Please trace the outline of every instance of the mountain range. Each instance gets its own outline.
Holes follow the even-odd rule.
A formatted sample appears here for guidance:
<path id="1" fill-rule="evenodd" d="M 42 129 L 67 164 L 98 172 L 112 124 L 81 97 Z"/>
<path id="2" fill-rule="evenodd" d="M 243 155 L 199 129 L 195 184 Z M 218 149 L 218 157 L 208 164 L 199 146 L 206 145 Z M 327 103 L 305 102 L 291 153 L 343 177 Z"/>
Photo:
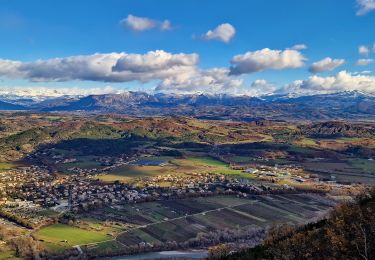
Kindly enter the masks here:
<path id="1" fill-rule="evenodd" d="M 172 94 L 151 94 L 143 92 L 127 92 L 119 94 L 110 94 L 81 96 L 64 96 L 56 98 L 47 98 L 39 100 L 16 98 L 9 99 L 5 96 L 0 96 L 0 110 L 15 110 L 49 112 L 109 113 L 117 113 L 132 116 L 190 116 L 209 119 L 225 119 L 251 121 L 260 119 L 277 120 L 371 120 L 375 120 L 375 95 L 355 91 L 325 94 L 305 96 L 273 95 L 257 97 L 241 96 L 235 96 L 224 94 L 211 95 L 207 94 L 192 94 L 188 95 Z"/>

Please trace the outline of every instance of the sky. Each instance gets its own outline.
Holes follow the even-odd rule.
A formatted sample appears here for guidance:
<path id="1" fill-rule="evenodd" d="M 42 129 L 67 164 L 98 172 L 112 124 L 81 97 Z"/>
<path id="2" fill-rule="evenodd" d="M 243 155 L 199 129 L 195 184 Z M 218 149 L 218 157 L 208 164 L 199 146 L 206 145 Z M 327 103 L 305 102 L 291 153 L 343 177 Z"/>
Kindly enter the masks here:
<path id="1" fill-rule="evenodd" d="M 287 93 L 298 93 L 313 94 L 352 90 L 375 92 L 375 0 L 238 0 L 234 1 L 200 0 L 108 0 L 104 1 L 82 0 L 0 0 L 0 93 L 17 93 L 21 95 L 43 95 L 116 93 L 129 90 L 176 93 L 220 93 L 256 95 Z"/>

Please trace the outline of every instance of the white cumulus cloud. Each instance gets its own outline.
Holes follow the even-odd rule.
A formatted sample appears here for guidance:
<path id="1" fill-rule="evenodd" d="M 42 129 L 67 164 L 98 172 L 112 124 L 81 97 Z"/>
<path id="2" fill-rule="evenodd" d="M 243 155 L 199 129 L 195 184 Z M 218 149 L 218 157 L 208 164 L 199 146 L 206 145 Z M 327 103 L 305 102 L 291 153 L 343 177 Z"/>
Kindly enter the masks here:
<path id="1" fill-rule="evenodd" d="M 230 24 L 229 23 L 225 23 L 217 26 L 215 29 L 211 30 L 210 30 L 203 35 L 202 36 L 203 39 L 208 40 L 218 40 L 227 43 L 235 36 L 236 31 L 234 27 Z"/>
<path id="2" fill-rule="evenodd" d="M 358 50 L 359 54 L 366 56 L 367 56 L 371 53 L 375 53 L 375 43 L 374 41 L 373 46 L 369 46 L 363 45 L 359 46 Z"/>
<path id="3" fill-rule="evenodd" d="M 129 14 L 129 15 L 120 22 L 125 27 L 135 31 L 144 31 L 152 29 L 157 28 L 163 31 L 172 29 L 171 22 L 168 20 L 160 21 L 152 19 L 145 17 L 140 17 Z"/>
<path id="4" fill-rule="evenodd" d="M 177 74 L 172 77 L 167 78 L 160 82 L 155 91 L 165 92 L 182 93 L 194 93 L 198 92 L 205 93 L 236 93 L 243 84 L 243 80 L 235 78 L 229 76 L 229 70 L 226 68 L 212 68 L 207 70 L 201 70 L 197 69 L 188 73 L 181 74 Z"/>
<path id="5" fill-rule="evenodd" d="M 361 66 L 365 66 L 370 64 L 374 62 L 374 60 L 372 59 L 358 59 L 358 62 L 357 60 L 356 65 Z"/>
<path id="6" fill-rule="evenodd" d="M 329 57 L 327 57 L 325 58 L 312 64 L 309 69 L 310 72 L 315 73 L 323 72 L 327 71 L 331 71 L 344 64 L 346 60 L 342 59 L 333 59 Z"/>
<path id="7" fill-rule="evenodd" d="M 233 75 L 247 74 L 257 72 L 263 71 L 269 69 L 279 70 L 295 68 L 301 68 L 304 64 L 305 58 L 302 53 L 297 50 L 292 49 L 280 50 L 272 50 L 268 48 L 264 48 L 264 49 L 252 52 L 247 52 L 244 54 L 234 56 L 231 61 L 232 65 L 230 69 L 230 74 Z"/>
<path id="8" fill-rule="evenodd" d="M 319 94 L 332 93 L 344 91 L 352 91 L 356 90 L 363 91 L 371 93 L 375 93 L 375 76 L 359 74 L 355 75 L 346 71 L 342 71 L 337 74 L 338 75 L 326 77 L 322 77 L 314 75 L 305 80 L 297 80 L 281 89 L 280 92 L 288 93 L 311 94 Z"/>
<path id="9" fill-rule="evenodd" d="M 302 50 L 307 49 L 307 46 L 304 44 L 297 44 L 295 45 L 289 49 L 298 50 Z"/>
<path id="10" fill-rule="evenodd" d="M 172 28 L 171 22 L 168 20 L 164 20 L 164 21 L 160 23 L 160 28 L 162 31 L 171 30 Z"/>
<path id="11" fill-rule="evenodd" d="M 118 94 L 126 91 L 124 90 L 116 89 L 110 86 L 102 87 L 101 88 L 97 87 L 93 88 L 73 87 L 61 88 L 45 87 L 15 86 L 10 87 L 0 87 L 0 96 L 3 96 L 19 98 L 18 97 L 35 99 L 36 98 L 54 98 L 64 96 L 85 96 L 89 95 L 112 94 Z"/>
<path id="12" fill-rule="evenodd" d="M 118 82 L 125 82 L 134 81 L 147 82 L 153 80 L 163 79 L 174 75 L 183 73 L 194 70 L 199 60 L 199 56 L 195 53 L 189 54 L 173 54 L 160 50 L 148 52 L 144 54 L 112 53 L 75 56 L 26 62 L 7 60 L 0 60 L 0 77 L 14 78 L 19 79 L 25 79 L 36 82 L 72 81 L 73 80 L 85 81 Z"/>
<path id="13" fill-rule="evenodd" d="M 235 93 L 242 85 L 244 80 L 229 76 L 229 68 L 214 68 L 202 70 L 198 67 L 199 59 L 198 54 L 193 53 L 189 54 L 181 53 L 174 54 L 160 50 L 155 50 L 143 54 L 125 53 L 112 53 L 75 56 L 26 62 L 7 60 L 0 60 L 0 77 L 4 77 L 14 79 L 23 79 L 35 82 L 58 82 L 81 81 L 118 82 L 128 82 L 132 81 L 145 82 L 156 81 L 157 86 L 156 91 L 183 93 L 191 93 L 198 92 L 213 93 L 217 92 L 226 93 Z M 76 92 L 84 91 L 79 89 Z"/>
<path id="14" fill-rule="evenodd" d="M 375 10 L 375 0 L 357 0 L 357 3 L 358 9 L 356 14 L 359 16 L 365 15 L 366 14 L 370 12 Z"/>
<path id="15" fill-rule="evenodd" d="M 370 53 L 370 49 L 366 46 L 362 45 L 363 46 L 359 46 L 358 50 L 359 54 L 364 55 L 368 55 Z"/>
<path id="16" fill-rule="evenodd" d="M 373 72 L 369 70 L 365 70 L 363 71 L 354 72 L 351 74 L 356 75 L 362 75 L 360 74 L 365 75 L 369 75 Z"/>
<path id="17" fill-rule="evenodd" d="M 252 83 L 249 89 L 245 90 L 245 94 L 251 96 L 259 96 L 272 94 L 277 90 L 277 86 L 275 84 L 271 83 L 266 80 L 262 79 L 258 79 L 253 82 Z"/>

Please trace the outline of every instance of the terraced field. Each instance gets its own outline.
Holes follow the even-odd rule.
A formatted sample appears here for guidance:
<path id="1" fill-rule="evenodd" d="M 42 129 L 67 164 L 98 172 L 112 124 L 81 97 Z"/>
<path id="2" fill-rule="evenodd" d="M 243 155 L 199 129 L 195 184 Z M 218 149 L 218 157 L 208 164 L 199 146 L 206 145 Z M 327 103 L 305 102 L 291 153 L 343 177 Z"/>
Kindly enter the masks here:
<path id="1" fill-rule="evenodd" d="M 330 201 L 317 195 L 301 194 L 285 195 L 255 196 L 251 198 L 243 199 L 231 196 L 223 196 L 154 202 L 121 206 L 123 207 L 108 208 L 103 212 L 94 212 L 94 216 L 99 216 L 104 213 L 108 219 L 125 221 L 134 225 L 133 227 L 121 233 L 117 237 L 117 241 L 126 246 L 136 245 L 142 242 L 151 243 L 160 243 L 170 241 L 183 242 L 195 237 L 200 233 L 204 233 L 217 230 L 242 228 L 249 227 L 263 227 L 278 223 L 304 223 L 310 219 L 321 214 L 330 208 L 334 204 Z"/>

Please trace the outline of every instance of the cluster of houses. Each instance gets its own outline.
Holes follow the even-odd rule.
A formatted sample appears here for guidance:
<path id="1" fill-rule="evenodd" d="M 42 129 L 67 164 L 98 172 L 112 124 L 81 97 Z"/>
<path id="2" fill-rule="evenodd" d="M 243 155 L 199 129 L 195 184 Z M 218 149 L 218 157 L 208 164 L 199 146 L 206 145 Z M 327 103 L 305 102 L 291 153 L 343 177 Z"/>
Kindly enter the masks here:
<path id="1" fill-rule="evenodd" d="M 137 187 L 119 182 L 111 183 L 104 183 L 97 180 L 96 175 L 103 171 L 107 171 L 125 164 L 146 164 L 153 163 L 164 164 L 164 161 L 137 161 L 133 159 L 127 160 L 122 159 L 115 162 L 108 162 L 108 165 L 98 170 L 90 172 L 77 168 L 77 174 L 69 174 L 65 175 L 55 174 L 45 167 L 36 166 L 26 167 L 20 167 L 0 173 L 0 205 L 4 205 L 6 209 L 16 214 L 22 213 L 27 215 L 27 209 L 39 216 L 35 211 L 47 208 L 60 212 L 65 211 L 79 212 L 103 206 L 137 202 L 160 200 L 193 196 L 203 196 L 226 193 L 235 194 L 242 196 L 249 194 L 260 194 L 275 189 L 294 189 L 287 185 L 282 186 L 269 184 L 265 187 L 265 182 L 259 182 L 240 180 L 223 174 L 193 173 L 181 175 L 174 174 L 154 176 L 140 179 Z M 259 179 L 266 178 L 286 178 L 299 182 L 306 181 L 306 176 L 301 176 L 294 174 L 301 170 L 291 167 L 276 167 L 262 166 L 244 169 L 245 173 L 256 175 Z"/>
<path id="2" fill-rule="evenodd" d="M 153 188 L 168 187 L 169 191 L 174 191 L 178 193 L 184 191 L 182 190 L 187 190 L 191 193 L 199 192 L 200 193 L 204 193 L 209 190 L 210 191 L 217 190 L 218 188 L 223 189 L 231 189 L 242 188 L 246 187 L 249 191 L 256 192 L 260 192 L 264 190 L 261 187 L 251 182 L 238 180 L 227 175 L 220 174 L 200 173 L 185 173 L 184 175 L 172 174 L 162 175 L 146 178 L 140 181 L 141 185 L 146 187 Z"/>
<path id="3" fill-rule="evenodd" d="M 64 175 L 52 174 L 46 167 L 32 166 L 30 167 L 22 167 L 12 170 L 0 173 L 0 203 L 5 205 L 6 209 L 17 213 L 21 209 L 29 208 L 35 210 L 41 208 L 49 208 L 58 211 L 62 211 L 69 210 L 75 212 L 108 205 L 113 205 L 126 203 L 159 200 L 174 198 L 180 198 L 186 196 L 203 196 L 213 194 L 219 192 L 230 192 L 239 194 L 246 193 L 261 193 L 269 187 L 259 186 L 249 183 L 244 183 L 224 175 L 195 173 L 185 176 L 170 175 L 162 176 L 157 176 L 146 179 L 143 188 L 134 187 L 129 185 L 117 182 L 111 184 L 107 184 L 97 181 L 91 176 L 84 174 L 78 174 Z M 161 187 L 159 182 L 169 182 L 174 184 L 168 187 Z"/>
<path id="4" fill-rule="evenodd" d="M 35 183 L 35 186 L 42 186 L 46 184 L 54 184 L 54 178 L 45 168 L 36 166 L 32 166 L 30 167 L 20 167 L 10 170 L 0 172 L 0 205 L 7 203 L 10 197 L 14 197 L 27 183 Z"/>
<path id="5" fill-rule="evenodd" d="M 243 171 L 247 173 L 256 175 L 260 180 L 270 181 L 277 182 L 275 181 L 286 180 L 292 182 L 302 183 L 307 182 L 318 182 L 321 180 L 315 176 L 308 174 L 306 174 L 302 168 L 294 165 L 284 165 L 282 166 L 276 165 L 272 167 L 270 166 L 260 165 L 253 168 L 248 168 Z"/>

